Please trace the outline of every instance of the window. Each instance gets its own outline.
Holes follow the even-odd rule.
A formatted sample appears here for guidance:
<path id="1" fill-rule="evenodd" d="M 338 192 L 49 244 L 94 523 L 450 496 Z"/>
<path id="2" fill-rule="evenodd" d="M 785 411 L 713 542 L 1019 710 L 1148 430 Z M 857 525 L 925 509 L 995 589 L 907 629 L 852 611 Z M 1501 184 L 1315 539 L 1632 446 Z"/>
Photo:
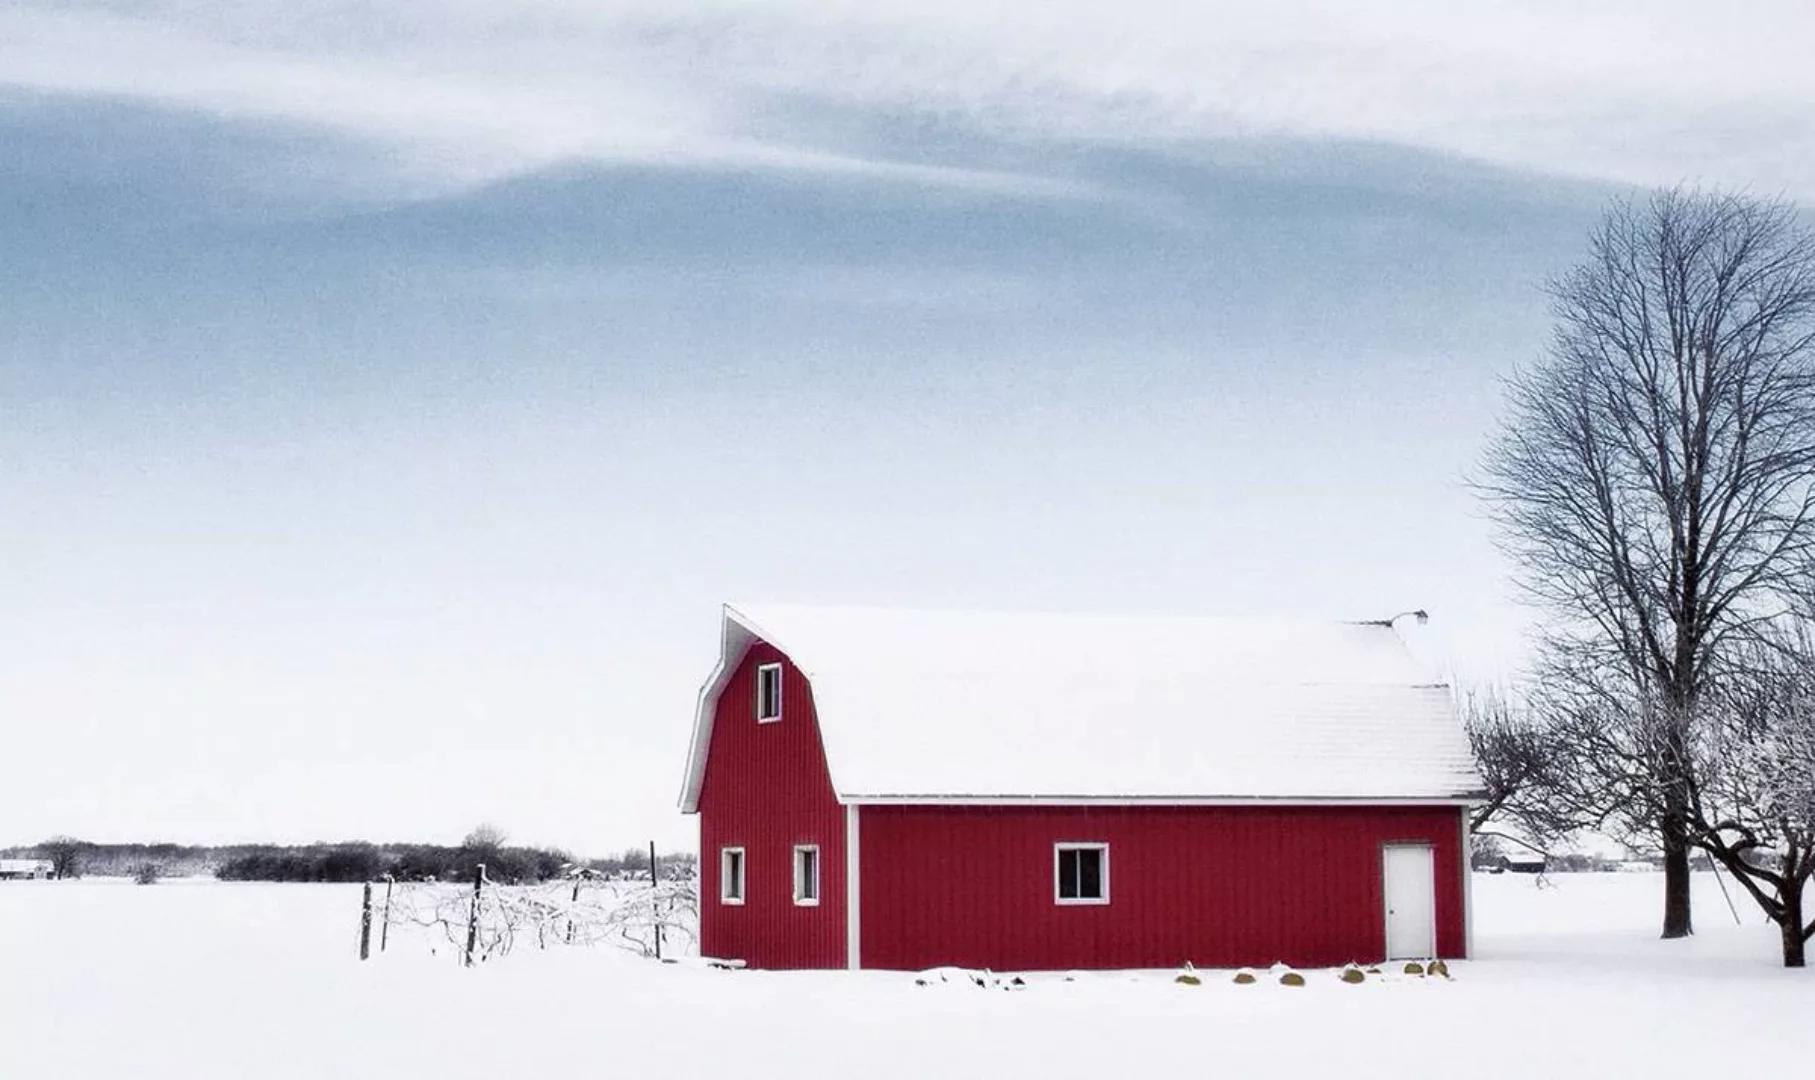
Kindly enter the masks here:
<path id="1" fill-rule="evenodd" d="M 793 891 L 794 903 L 798 905 L 817 905 L 819 901 L 819 850 L 817 846 L 801 845 L 793 848 Z"/>
<path id="2" fill-rule="evenodd" d="M 743 904 L 745 895 L 745 866 L 744 849 L 740 847 L 726 847 L 721 849 L 720 873 L 719 878 L 721 902 L 725 904 Z"/>
<path id="3" fill-rule="evenodd" d="M 1060 843 L 1055 846 L 1055 902 L 1062 905 L 1077 904 L 1105 904 L 1109 902 L 1109 880 L 1108 845 L 1101 843 Z"/>
<path id="4" fill-rule="evenodd" d="M 760 722 L 769 722 L 781 719 L 782 671 L 782 664 L 762 664 L 757 668 L 756 697 L 756 719 Z"/>

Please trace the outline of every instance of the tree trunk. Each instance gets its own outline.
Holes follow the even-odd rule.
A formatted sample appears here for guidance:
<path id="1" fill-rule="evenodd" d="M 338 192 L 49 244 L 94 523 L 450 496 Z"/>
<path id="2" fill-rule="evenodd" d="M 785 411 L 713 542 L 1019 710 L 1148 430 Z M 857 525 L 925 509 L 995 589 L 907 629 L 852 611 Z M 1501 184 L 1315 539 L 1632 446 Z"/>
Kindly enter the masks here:
<path id="1" fill-rule="evenodd" d="M 1688 724 L 1697 714 L 1696 690 L 1685 674 L 1693 670 L 1694 648 L 1679 624 L 1674 671 L 1667 684 L 1668 705 L 1663 720 L 1666 732 L 1662 774 L 1657 777 L 1664 787 L 1661 827 L 1665 878 L 1665 904 L 1662 939 L 1678 939 L 1693 935 L 1689 835 L 1689 800 L 1687 795 L 1688 747 Z"/>
<path id="2" fill-rule="evenodd" d="M 1665 904 L 1662 937 L 1668 939 L 1688 937 L 1693 933 L 1690 891 L 1690 850 L 1683 821 L 1679 818 L 1666 817 L 1662 830 L 1665 882 Z"/>
<path id="3" fill-rule="evenodd" d="M 1783 917 L 1780 925 L 1783 950 L 1783 960 L 1785 968 L 1801 968 L 1805 966 L 1805 944 L 1802 902 L 1803 880 L 1786 875 L 1786 881 L 1780 893 L 1783 904 Z"/>

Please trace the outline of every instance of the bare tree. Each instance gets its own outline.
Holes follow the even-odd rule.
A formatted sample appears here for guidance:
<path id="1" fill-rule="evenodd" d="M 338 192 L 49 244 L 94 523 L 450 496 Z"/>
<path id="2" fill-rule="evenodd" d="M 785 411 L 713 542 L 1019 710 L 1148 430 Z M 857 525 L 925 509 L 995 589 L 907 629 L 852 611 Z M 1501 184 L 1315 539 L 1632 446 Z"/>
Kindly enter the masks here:
<path id="1" fill-rule="evenodd" d="M 1569 642 L 1546 642 L 1533 709 L 1543 717 L 1554 760 L 1545 785 L 1554 799 L 1577 810 L 1579 827 L 1609 834 L 1634 847 L 1661 847 L 1658 824 L 1669 810 L 1673 791 L 1687 790 L 1658 781 L 1660 776 L 1689 776 L 1696 762 L 1676 749 L 1680 734 L 1690 726 L 1680 722 L 1645 673 L 1604 654 Z"/>
<path id="2" fill-rule="evenodd" d="M 1477 837 L 1503 839 L 1544 854 L 1556 841 L 1599 822 L 1594 809 L 1581 798 L 1563 767 L 1567 759 L 1554 733 L 1535 720 L 1530 710 L 1501 690 L 1475 690 L 1462 697 L 1461 711 L 1471 748 L 1484 784 L 1485 796 L 1470 814 L 1470 830 Z"/>
<path id="3" fill-rule="evenodd" d="M 466 835 L 461 846 L 468 850 L 483 853 L 495 853 L 502 849 L 507 839 L 505 831 L 491 822 L 482 822 Z"/>
<path id="4" fill-rule="evenodd" d="M 1815 920 L 1805 915 L 1804 893 L 1815 871 L 1815 645 L 1808 623 L 1798 621 L 1747 651 L 1747 664 L 1724 679 L 1720 693 L 1704 704 L 1710 714 L 1692 789 L 1690 822 L 1694 842 L 1728 871 L 1780 929 L 1784 966 L 1805 967 L 1806 942 L 1815 935 Z"/>
<path id="5" fill-rule="evenodd" d="M 82 855 L 93 845 L 72 837 L 59 835 L 45 840 L 37 846 L 40 856 L 51 863 L 52 876 L 59 880 L 80 875 Z"/>
<path id="6" fill-rule="evenodd" d="M 1646 767 L 1638 777 L 1666 863 L 1664 937 L 1690 934 L 1688 764 L 1698 703 L 1722 641 L 1772 611 L 1791 571 L 1815 542 L 1810 483 L 1815 477 L 1815 240 L 1786 203 L 1680 190 L 1614 206 L 1591 236 L 1586 260 L 1550 285 L 1555 329 L 1547 360 L 1510 378 L 1508 413 L 1485 455 L 1481 488 L 1528 594 L 1557 619 L 1550 651 L 1583 654 L 1563 660 L 1629 677 L 1644 697 L 1625 711 L 1640 724 L 1604 725 L 1607 735 L 1642 729 L 1648 744 L 1625 757 Z M 1632 799 L 1633 791 L 1615 784 L 1600 793 L 1608 809 Z"/>

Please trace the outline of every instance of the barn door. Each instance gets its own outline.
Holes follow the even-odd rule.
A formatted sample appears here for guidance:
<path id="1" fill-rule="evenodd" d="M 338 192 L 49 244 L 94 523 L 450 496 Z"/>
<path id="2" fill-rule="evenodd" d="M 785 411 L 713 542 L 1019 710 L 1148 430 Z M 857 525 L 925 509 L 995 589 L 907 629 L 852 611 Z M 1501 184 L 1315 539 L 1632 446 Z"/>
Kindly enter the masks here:
<path id="1" fill-rule="evenodd" d="M 1387 845 L 1383 850 L 1386 959 L 1414 959 L 1434 956 L 1435 911 L 1434 862 L 1430 845 Z"/>

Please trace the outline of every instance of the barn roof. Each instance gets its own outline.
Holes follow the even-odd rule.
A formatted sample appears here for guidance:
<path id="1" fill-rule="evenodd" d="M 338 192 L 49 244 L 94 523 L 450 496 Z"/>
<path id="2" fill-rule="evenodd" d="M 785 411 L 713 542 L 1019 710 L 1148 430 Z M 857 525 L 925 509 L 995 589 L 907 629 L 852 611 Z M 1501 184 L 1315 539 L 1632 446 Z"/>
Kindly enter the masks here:
<path id="1" fill-rule="evenodd" d="M 853 607 L 732 604 L 725 606 L 720 664 L 701 692 L 681 808 L 695 811 L 718 694 L 752 642 L 761 639 L 781 650 L 810 679 L 831 779 L 841 802 L 1044 799 L 1059 801 L 1106 799 L 1418 802 L 1471 799 L 1481 787 L 1448 687 L 1414 661 L 1395 629 L 1380 623 L 1293 620 L 911 611 Z"/>

